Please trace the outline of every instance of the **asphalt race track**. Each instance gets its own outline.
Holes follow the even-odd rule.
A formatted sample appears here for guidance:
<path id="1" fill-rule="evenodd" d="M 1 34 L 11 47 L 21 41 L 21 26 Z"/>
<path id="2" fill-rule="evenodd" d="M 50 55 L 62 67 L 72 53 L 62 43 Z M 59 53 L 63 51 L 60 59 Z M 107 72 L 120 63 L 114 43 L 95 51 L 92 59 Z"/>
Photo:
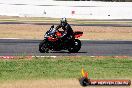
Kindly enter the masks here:
<path id="1" fill-rule="evenodd" d="M 132 56 L 132 41 L 89 41 L 91 40 L 86 41 L 82 41 L 82 46 L 81 50 L 77 53 L 68 53 L 68 51 L 52 51 L 48 53 L 41 53 L 38 51 L 39 43 L 42 40 L 24 40 L 20 39 L 22 40 L 12 39 L 0 39 L 0 56 L 15 56 L 17 55 L 21 56 L 25 55 L 46 56 L 99 56 L 97 55 L 102 56 L 127 56 L 125 55 L 130 56 Z"/>

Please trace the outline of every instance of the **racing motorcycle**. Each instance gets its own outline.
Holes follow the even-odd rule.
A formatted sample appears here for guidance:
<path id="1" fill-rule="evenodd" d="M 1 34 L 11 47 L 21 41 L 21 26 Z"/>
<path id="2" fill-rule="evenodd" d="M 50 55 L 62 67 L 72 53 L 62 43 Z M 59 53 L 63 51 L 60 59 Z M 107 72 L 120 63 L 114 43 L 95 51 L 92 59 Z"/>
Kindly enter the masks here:
<path id="1" fill-rule="evenodd" d="M 60 36 L 62 36 L 63 32 L 63 31 L 56 30 L 54 27 L 54 26 L 53 24 L 47 32 L 46 32 L 44 36 L 44 40 L 40 42 L 39 47 L 39 51 L 42 53 L 48 53 L 50 49 L 51 50 L 54 51 L 67 50 L 71 53 L 77 53 L 81 48 L 81 41 L 78 39 L 76 38 L 80 38 L 78 37 L 82 36 L 83 32 L 79 31 L 74 32 L 72 36 L 71 34 L 71 37 L 66 39 L 67 40 L 61 40 Z"/>

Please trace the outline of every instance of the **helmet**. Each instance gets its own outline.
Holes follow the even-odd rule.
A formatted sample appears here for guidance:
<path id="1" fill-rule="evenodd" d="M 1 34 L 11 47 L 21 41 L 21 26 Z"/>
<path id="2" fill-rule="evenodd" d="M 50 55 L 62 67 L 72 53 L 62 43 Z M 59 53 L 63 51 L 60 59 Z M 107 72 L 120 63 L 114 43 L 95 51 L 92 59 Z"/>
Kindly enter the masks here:
<path id="1" fill-rule="evenodd" d="M 60 21 L 62 26 L 64 26 L 68 23 L 67 22 L 66 18 L 61 18 L 61 20 Z"/>

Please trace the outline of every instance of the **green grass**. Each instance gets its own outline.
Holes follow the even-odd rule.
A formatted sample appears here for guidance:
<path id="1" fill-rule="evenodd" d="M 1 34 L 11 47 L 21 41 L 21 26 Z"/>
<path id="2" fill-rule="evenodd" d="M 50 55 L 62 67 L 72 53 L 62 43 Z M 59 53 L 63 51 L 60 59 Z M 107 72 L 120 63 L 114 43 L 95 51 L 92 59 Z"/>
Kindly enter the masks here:
<path id="1" fill-rule="evenodd" d="M 99 58 L 83 57 L 59 57 L 55 58 L 35 58 L 30 60 L 26 59 L 7 60 L 0 60 L 0 79 L 1 81 L 11 80 L 15 80 L 40 79 L 53 79 L 78 78 L 81 76 L 81 69 L 83 66 L 85 70 L 89 72 L 89 77 L 92 78 L 113 78 L 111 79 L 118 78 L 132 78 L 132 58 L 124 59 L 119 59 L 110 57 L 102 58 L 104 59 Z"/>

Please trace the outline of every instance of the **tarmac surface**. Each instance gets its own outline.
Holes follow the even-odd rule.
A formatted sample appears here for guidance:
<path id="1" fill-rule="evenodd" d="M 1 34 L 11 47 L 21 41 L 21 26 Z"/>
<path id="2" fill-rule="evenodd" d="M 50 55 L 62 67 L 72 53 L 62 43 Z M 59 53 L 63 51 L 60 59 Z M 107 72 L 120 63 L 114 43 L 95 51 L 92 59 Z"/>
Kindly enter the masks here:
<path id="1" fill-rule="evenodd" d="M 85 41 L 83 39 L 82 43 L 82 47 L 81 50 L 77 53 L 70 53 L 67 51 L 52 51 L 48 53 L 40 53 L 38 49 L 39 47 L 39 43 L 43 40 L 33 40 L 11 39 L 0 39 L 0 56 L 23 56 L 27 55 L 44 56 L 132 56 L 132 41 L 93 41 L 89 40 Z M 77 26 L 106 26 L 123 27 L 132 27 L 132 24 L 125 24 L 119 23 L 121 24 L 72 24 L 70 25 Z M 26 24 L 43 25 L 51 25 L 53 24 L 51 23 L 41 23 L 19 22 L 0 22 L 0 24 Z M 58 25 L 56 24 L 54 24 L 53 22 L 54 25 Z"/>
<path id="2" fill-rule="evenodd" d="M 15 39 L 0 39 L 0 56 L 23 56 L 27 55 L 44 56 L 132 56 L 132 41 L 100 41 L 84 40 L 80 41 L 82 42 L 82 46 L 81 50 L 77 53 L 69 53 L 69 52 L 65 50 L 61 51 L 51 51 L 48 53 L 40 53 L 38 49 L 39 47 L 39 43 L 43 40 L 31 40 Z"/>

